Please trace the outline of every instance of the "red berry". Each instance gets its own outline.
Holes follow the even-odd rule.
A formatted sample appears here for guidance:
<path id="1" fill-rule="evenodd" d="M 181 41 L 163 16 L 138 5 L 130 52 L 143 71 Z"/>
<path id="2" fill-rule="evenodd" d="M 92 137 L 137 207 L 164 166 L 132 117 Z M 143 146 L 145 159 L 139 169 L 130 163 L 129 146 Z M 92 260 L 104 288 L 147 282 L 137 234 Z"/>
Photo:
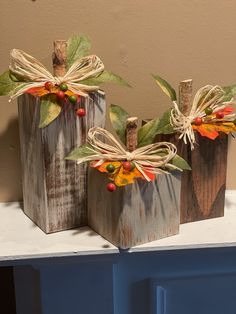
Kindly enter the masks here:
<path id="1" fill-rule="evenodd" d="M 82 117 L 86 116 L 86 112 L 84 108 L 80 108 L 76 110 L 76 112 L 77 116 L 81 118 Z"/>
<path id="2" fill-rule="evenodd" d="M 80 117 L 84 117 L 86 114 L 86 112 L 84 108 L 80 108 L 76 110 L 76 115 Z"/>
<path id="3" fill-rule="evenodd" d="M 196 117 L 194 120 L 194 124 L 198 126 L 202 124 L 202 118 L 200 117 Z"/>
<path id="4" fill-rule="evenodd" d="M 124 170 L 128 171 L 132 171 L 135 167 L 135 164 L 132 162 L 126 161 L 122 163 Z"/>
<path id="5" fill-rule="evenodd" d="M 64 99 L 65 97 L 65 93 L 62 91 L 58 91 L 56 94 L 56 96 L 60 99 Z"/>
<path id="6" fill-rule="evenodd" d="M 106 187 L 108 191 L 112 192 L 116 190 L 116 185 L 112 183 L 108 183 Z"/>
<path id="7" fill-rule="evenodd" d="M 45 89 L 49 90 L 50 91 L 53 86 L 53 83 L 49 81 L 47 81 L 44 85 Z"/>
<path id="8" fill-rule="evenodd" d="M 217 119 L 221 119 L 224 118 L 224 112 L 223 111 L 220 111 L 216 112 L 216 117 Z"/>

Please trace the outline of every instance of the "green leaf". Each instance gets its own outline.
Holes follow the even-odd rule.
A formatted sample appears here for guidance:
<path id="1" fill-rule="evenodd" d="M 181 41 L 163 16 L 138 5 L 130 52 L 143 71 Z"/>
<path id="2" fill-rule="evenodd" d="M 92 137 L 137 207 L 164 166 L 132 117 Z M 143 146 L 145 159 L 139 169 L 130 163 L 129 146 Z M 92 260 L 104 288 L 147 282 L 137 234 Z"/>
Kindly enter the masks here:
<path id="1" fill-rule="evenodd" d="M 138 130 L 138 147 L 140 147 L 153 143 L 154 140 L 156 135 L 159 128 L 159 120 L 158 118 L 148 122 L 144 125 Z"/>
<path id="2" fill-rule="evenodd" d="M 61 111 L 61 106 L 57 104 L 56 100 L 57 100 L 55 95 L 54 94 L 51 94 L 41 97 L 40 114 L 40 119 L 39 128 L 43 128 L 50 124 L 51 122 L 57 118 Z"/>
<path id="3" fill-rule="evenodd" d="M 20 82 L 16 82 L 11 79 L 9 71 L 5 71 L 1 76 L 0 74 L 0 96 L 6 95 L 10 95 L 15 89 L 24 85 L 24 83 Z"/>
<path id="4" fill-rule="evenodd" d="M 112 125 L 116 132 L 119 137 L 124 144 L 126 144 L 126 139 L 125 135 L 126 129 L 126 122 L 129 117 L 129 114 L 123 109 L 120 106 L 111 104 L 109 108 L 110 122 L 111 120 Z"/>
<path id="5" fill-rule="evenodd" d="M 224 98 L 223 101 L 228 101 L 232 99 L 236 94 L 236 85 L 230 85 L 232 86 L 227 86 L 223 87 L 223 89 L 225 92 Z"/>
<path id="6" fill-rule="evenodd" d="M 123 86 L 130 87 L 130 85 L 123 79 L 119 76 L 111 72 L 109 72 L 105 70 L 97 77 L 87 79 L 83 81 L 81 81 L 81 84 L 92 85 L 100 85 L 107 82 L 114 83 Z"/>
<path id="7" fill-rule="evenodd" d="M 75 35 L 70 37 L 67 43 L 68 43 L 67 50 L 67 67 L 69 68 L 76 60 L 88 55 L 89 55 L 91 46 L 90 40 L 85 36 L 77 36 Z"/>
<path id="8" fill-rule="evenodd" d="M 75 161 L 81 158 L 95 155 L 94 151 L 93 151 L 91 146 L 87 144 L 85 144 L 75 149 L 64 159 L 69 160 L 75 160 Z"/>
<path id="9" fill-rule="evenodd" d="M 152 75 L 156 82 L 165 94 L 173 101 L 177 100 L 176 93 L 175 91 L 169 83 L 159 76 L 157 75 Z"/>
<path id="10" fill-rule="evenodd" d="M 158 127 L 157 134 L 169 134 L 174 133 L 174 131 L 172 125 L 170 123 L 171 109 L 168 109 L 163 115 L 160 119 Z"/>
<path id="11" fill-rule="evenodd" d="M 191 170 L 191 168 L 187 162 L 181 157 L 179 155 L 175 155 L 175 157 L 173 158 L 171 163 L 177 167 L 183 170 Z"/>

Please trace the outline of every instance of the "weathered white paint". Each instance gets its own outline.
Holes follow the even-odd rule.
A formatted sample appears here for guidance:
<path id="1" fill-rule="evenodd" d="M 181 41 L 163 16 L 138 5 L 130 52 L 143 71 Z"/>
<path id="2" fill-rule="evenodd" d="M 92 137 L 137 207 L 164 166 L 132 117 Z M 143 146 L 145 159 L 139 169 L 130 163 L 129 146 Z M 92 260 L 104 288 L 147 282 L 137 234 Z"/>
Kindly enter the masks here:
<path id="1" fill-rule="evenodd" d="M 75 161 L 65 160 L 65 157 L 74 149 L 85 143 L 88 130 L 94 126 L 104 127 L 106 112 L 105 96 L 98 93 L 91 93 L 89 98 L 81 97 L 80 104 L 86 111 L 86 116 L 82 118 L 78 118 L 75 113 L 75 106 L 66 102 L 63 105 L 60 115 L 51 123 L 46 127 L 41 129 L 38 127 L 40 118 L 40 110 L 41 102 L 39 97 L 34 97 L 30 95 L 22 95 L 18 100 L 22 171 L 23 203 L 25 212 L 44 232 L 49 233 L 87 225 L 87 164 L 78 165 Z"/>

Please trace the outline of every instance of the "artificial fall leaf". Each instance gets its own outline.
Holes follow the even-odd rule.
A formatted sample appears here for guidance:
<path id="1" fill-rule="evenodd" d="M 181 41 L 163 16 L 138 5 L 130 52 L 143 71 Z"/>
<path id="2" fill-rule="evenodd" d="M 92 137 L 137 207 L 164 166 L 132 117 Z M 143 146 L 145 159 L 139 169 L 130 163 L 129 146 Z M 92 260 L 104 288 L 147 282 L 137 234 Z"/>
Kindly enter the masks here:
<path id="1" fill-rule="evenodd" d="M 132 184 L 136 178 L 144 178 L 140 171 L 139 173 L 137 168 L 131 171 L 127 171 L 121 166 L 117 172 L 110 178 L 113 179 L 115 184 L 118 186 L 124 186 L 130 184 Z"/>
<path id="2" fill-rule="evenodd" d="M 202 124 L 198 126 L 194 125 L 191 127 L 195 130 L 199 132 L 201 136 L 206 137 L 213 140 L 217 137 L 219 136 L 219 132 L 215 130 L 215 126 L 212 124 Z"/>
<path id="3" fill-rule="evenodd" d="M 231 114 L 234 110 L 235 109 L 231 106 L 228 106 L 224 108 L 225 109 L 219 110 L 225 115 Z"/>
<path id="4" fill-rule="evenodd" d="M 236 127 L 234 123 L 232 122 L 224 122 L 220 124 L 217 124 L 216 127 L 217 131 L 222 132 L 226 134 L 228 134 L 232 132 L 236 132 Z"/>
<path id="5" fill-rule="evenodd" d="M 26 93 L 30 94 L 36 97 L 41 97 L 48 94 L 55 94 L 60 90 L 59 87 L 55 86 L 54 86 L 49 90 L 47 89 L 43 86 L 39 87 L 36 87 L 30 88 L 24 93 Z M 69 90 L 68 89 L 65 93 L 65 95 L 70 96 L 75 94 Z"/>
<path id="6" fill-rule="evenodd" d="M 136 168 L 131 171 L 128 171 L 123 168 L 122 163 L 123 162 L 115 161 L 109 161 L 103 163 L 99 166 L 96 166 L 96 162 L 90 163 L 91 167 L 94 167 L 101 172 L 110 173 L 109 174 L 109 178 L 118 186 L 124 186 L 130 184 L 132 184 L 136 178 L 144 178 L 141 172 Z M 112 165 L 115 167 L 115 171 L 112 173 L 107 172 L 109 171 L 106 168 L 108 165 Z M 144 171 L 151 180 L 152 180 L 152 174 L 148 172 Z"/>
<path id="7" fill-rule="evenodd" d="M 113 172 L 116 172 L 121 166 L 121 162 L 117 161 L 117 162 L 115 161 L 113 162 L 105 162 L 101 164 L 101 165 L 97 167 L 95 166 L 97 162 L 95 162 L 92 164 L 91 165 L 92 167 L 96 167 L 100 172 L 104 172 L 109 173 L 107 169 L 105 168 L 110 164 L 111 164 L 115 167 L 115 171 Z"/>
<path id="8" fill-rule="evenodd" d="M 39 96 L 37 97 L 41 97 L 50 93 L 49 92 L 47 89 L 46 90 L 44 86 L 41 87 L 36 87 L 30 88 L 24 93 L 30 94 L 36 97 Z"/>
<path id="9" fill-rule="evenodd" d="M 146 170 L 144 172 L 151 181 L 153 181 L 156 177 L 157 176 L 153 173 Z"/>
<path id="10" fill-rule="evenodd" d="M 222 132 L 228 134 L 232 132 L 236 132 L 236 127 L 233 122 L 222 122 L 224 123 L 208 124 L 204 124 L 204 123 L 198 126 L 196 125 L 192 125 L 193 129 L 197 131 L 203 136 L 213 140 L 219 136 L 219 132 Z"/>

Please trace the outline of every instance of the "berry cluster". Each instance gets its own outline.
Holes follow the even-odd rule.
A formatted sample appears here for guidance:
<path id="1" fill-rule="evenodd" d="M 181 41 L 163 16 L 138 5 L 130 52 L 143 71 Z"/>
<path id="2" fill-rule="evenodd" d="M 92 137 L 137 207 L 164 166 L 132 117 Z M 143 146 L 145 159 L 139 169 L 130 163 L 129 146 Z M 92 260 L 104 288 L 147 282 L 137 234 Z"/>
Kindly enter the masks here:
<path id="1" fill-rule="evenodd" d="M 222 120 L 223 119 L 225 115 L 223 110 L 220 110 L 214 113 L 214 117 L 211 118 L 214 119 Z M 200 126 L 204 121 L 205 123 L 204 118 L 200 117 L 196 117 L 193 122 L 196 126 Z M 205 112 L 206 116 L 209 116 L 213 114 L 213 109 L 209 107 L 205 109 Z M 235 120 L 233 122 L 236 126 L 236 120 Z M 211 120 L 207 121 L 208 122 Z"/>
<path id="2" fill-rule="evenodd" d="M 56 95 L 59 101 L 64 101 L 62 100 L 68 99 L 71 104 L 75 105 L 77 104 L 79 100 L 79 96 L 78 96 L 74 94 L 67 96 L 65 92 L 69 91 L 68 90 L 68 86 L 66 85 L 68 84 L 62 83 L 58 86 L 58 92 L 57 90 Z M 75 111 L 76 115 L 79 117 L 84 117 L 86 114 L 86 112 L 84 108 L 77 108 Z M 49 90 L 47 91 L 52 91 L 53 87 L 54 89 L 54 84 L 51 82 L 49 81 L 44 84 L 45 89 Z"/>
<path id="3" fill-rule="evenodd" d="M 129 172 L 134 170 L 135 168 L 135 164 L 133 162 L 125 161 L 123 163 L 122 161 L 122 166 L 125 171 Z M 106 170 L 111 174 L 115 172 L 116 168 L 113 164 L 109 164 L 106 166 Z M 117 187 L 116 186 L 114 183 L 108 183 L 106 187 L 108 191 L 112 192 L 116 190 Z"/>

